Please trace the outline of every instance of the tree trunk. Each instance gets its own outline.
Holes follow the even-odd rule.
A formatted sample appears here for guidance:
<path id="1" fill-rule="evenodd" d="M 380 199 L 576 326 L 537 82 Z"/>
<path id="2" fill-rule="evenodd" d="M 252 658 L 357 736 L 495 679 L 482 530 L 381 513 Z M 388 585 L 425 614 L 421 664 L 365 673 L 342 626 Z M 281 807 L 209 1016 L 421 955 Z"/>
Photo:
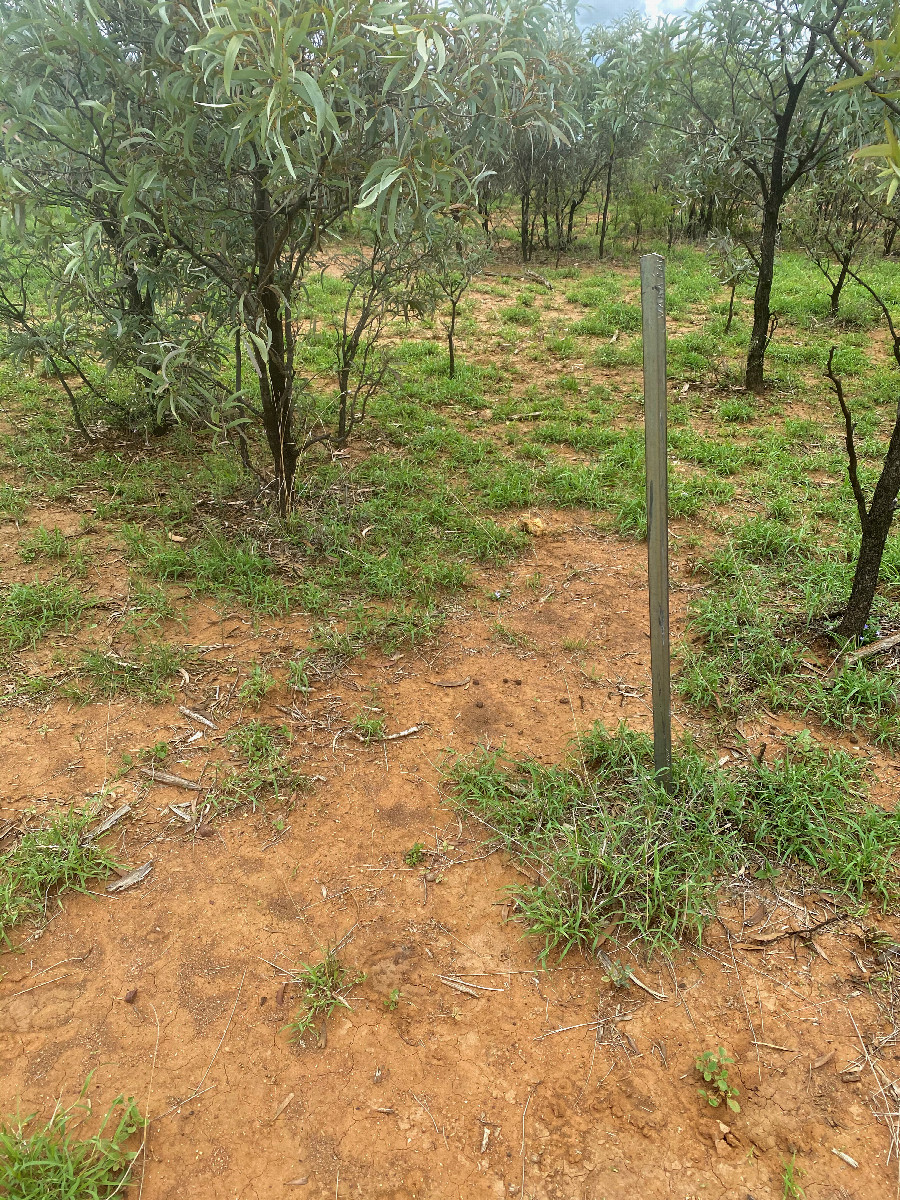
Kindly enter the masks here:
<path id="1" fill-rule="evenodd" d="M 842 261 L 840 273 L 838 278 L 832 288 L 830 300 L 830 314 L 833 320 L 839 316 L 840 297 L 843 286 L 847 277 L 848 265 L 847 261 Z"/>
<path id="2" fill-rule="evenodd" d="M 458 303 L 454 298 L 451 302 L 451 318 L 448 330 L 449 373 L 450 378 L 455 378 L 455 351 L 454 338 Z"/>
<path id="3" fill-rule="evenodd" d="M 602 260 L 604 256 L 605 240 L 607 234 L 611 193 L 611 185 L 613 166 L 613 157 L 611 154 L 607 167 L 605 191 L 598 255 L 598 259 Z"/>
<path id="4" fill-rule="evenodd" d="M 530 209 L 531 199 L 530 187 L 523 187 L 520 198 L 520 235 L 522 262 L 527 263 L 530 259 L 531 231 Z"/>
<path id="5" fill-rule="evenodd" d="M 730 297 L 728 315 L 726 325 L 724 331 L 726 335 L 729 331 L 732 323 L 735 297 L 737 283 L 735 282 L 732 284 Z"/>
<path id="6" fill-rule="evenodd" d="M 745 386 L 750 391 L 761 393 L 764 389 L 764 359 L 769 336 L 770 303 L 781 201 L 780 194 L 772 192 L 763 210 L 759 259 L 759 270 L 754 299 L 754 318 L 746 365 Z"/>
<path id="7" fill-rule="evenodd" d="M 341 447 L 345 445 L 349 431 L 348 424 L 348 412 L 349 380 L 350 370 L 349 366 L 344 366 L 338 371 L 339 403 L 338 426 L 336 440 L 337 445 Z"/>
<path id="8" fill-rule="evenodd" d="M 256 366 L 260 377 L 263 424 L 274 467 L 277 506 L 280 516 L 289 513 L 293 486 L 299 454 L 293 431 L 293 369 L 288 350 L 290 336 L 290 310 L 282 291 L 274 284 L 277 253 L 275 223 L 268 191 L 257 181 L 254 200 L 255 255 L 258 273 L 256 298 L 269 335 L 269 349 L 266 357 L 256 353 Z"/>
<path id="9" fill-rule="evenodd" d="M 881 561 L 894 514 L 897 497 L 900 492 L 900 413 L 898 415 L 883 466 L 863 528 L 859 554 L 848 604 L 837 631 L 839 637 L 858 638 L 863 632 L 868 619 L 878 583 Z"/>

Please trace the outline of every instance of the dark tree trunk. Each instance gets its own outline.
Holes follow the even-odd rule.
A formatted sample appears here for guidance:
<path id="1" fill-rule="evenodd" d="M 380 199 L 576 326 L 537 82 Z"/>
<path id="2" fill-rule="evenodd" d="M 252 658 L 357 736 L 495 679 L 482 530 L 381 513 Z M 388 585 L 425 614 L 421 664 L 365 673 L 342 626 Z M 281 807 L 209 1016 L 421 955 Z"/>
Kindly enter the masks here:
<path id="1" fill-rule="evenodd" d="M 833 284 L 830 299 L 830 314 L 833 319 L 837 318 L 839 314 L 840 300 L 841 293 L 848 274 L 848 265 L 847 261 L 842 261 L 841 268 L 837 281 Z"/>
<path id="2" fill-rule="evenodd" d="M 598 257 L 601 261 L 604 256 L 605 243 L 608 227 L 613 165 L 613 156 L 611 155 L 607 165 L 604 202 L 602 216 L 600 238 L 598 252 Z"/>
<path id="3" fill-rule="evenodd" d="M 773 278 L 779 219 L 782 199 L 780 193 L 772 192 L 763 210 L 759 258 L 759 270 L 754 299 L 754 316 L 746 366 L 745 385 L 750 392 L 761 393 L 764 388 L 764 360 L 769 338 L 770 302 Z"/>
<path id="4" fill-rule="evenodd" d="M 732 284 L 730 297 L 728 315 L 726 325 L 724 331 L 725 335 L 729 332 L 733 318 L 735 296 L 737 283 L 735 282 Z"/>
<path id="5" fill-rule="evenodd" d="M 255 190 L 254 226 L 255 232 L 255 253 L 258 275 L 256 298 L 261 310 L 269 336 L 269 350 L 266 358 L 257 352 L 256 363 L 260 378 L 263 424 L 274 467 L 278 512 L 283 516 L 289 513 L 293 486 L 299 454 L 293 431 L 293 369 L 289 351 L 289 342 L 291 337 L 290 311 L 275 281 L 277 250 L 275 221 L 268 192 L 258 183 Z"/>
<path id="6" fill-rule="evenodd" d="M 869 617 L 879 578 L 880 567 L 886 542 L 894 515 L 895 503 L 900 492 L 900 413 L 898 415 L 880 476 L 876 485 L 863 527 L 859 554 L 848 604 L 837 631 L 840 637 L 858 638 L 863 632 Z"/>
<path id="7" fill-rule="evenodd" d="M 339 403 L 338 426 L 336 440 L 337 446 L 345 446 L 349 432 L 348 407 L 350 366 L 345 366 L 338 371 Z"/>
<path id="8" fill-rule="evenodd" d="M 897 224 L 892 224 L 884 231 L 883 242 L 883 253 L 886 258 L 891 254 L 894 242 L 897 232 Z"/>
<path id="9" fill-rule="evenodd" d="M 458 303 L 455 299 L 451 299 L 451 318 L 448 333 L 449 373 L 450 378 L 455 378 L 455 350 L 454 337 Z"/>
<path id="10" fill-rule="evenodd" d="M 522 191 L 520 198 L 520 235 L 522 262 L 526 263 L 530 261 L 531 253 L 531 221 L 530 217 L 531 197 L 530 186 L 525 186 Z"/>

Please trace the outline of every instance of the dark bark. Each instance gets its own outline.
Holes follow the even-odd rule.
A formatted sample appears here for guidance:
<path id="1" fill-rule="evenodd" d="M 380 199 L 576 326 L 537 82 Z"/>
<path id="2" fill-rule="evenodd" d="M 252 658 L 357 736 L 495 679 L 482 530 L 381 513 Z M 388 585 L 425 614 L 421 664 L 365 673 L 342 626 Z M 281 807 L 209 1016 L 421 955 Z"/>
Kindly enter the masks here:
<path id="1" fill-rule="evenodd" d="M 598 258 L 602 260 L 604 256 L 605 242 L 608 228 L 610 203 L 612 187 L 612 177 L 614 157 L 611 153 L 607 166 L 604 202 L 602 214 L 601 227 L 598 254 Z"/>
<path id="2" fill-rule="evenodd" d="M 733 318 L 735 297 L 737 282 L 732 282 L 730 297 L 728 315 L 726 325 L 724 331 L 725 335 L 729 332 Z"/>
<path id="3" fill-rule="evenodd" d="M 523 264 L 531 260 L 531 220 L 530 216 L 531 196 L 530 185 L 523 187 L 520 198 L 520 237 L 522 260 Z"/>
<path id="4" fill-rule="evenodd" d="M 455 348 L 454 339 L 458 302 L 455 298 L 451 298 L 451 315 L 450 324 L 448 330 L 449 374 L 450 378 L 455 378 Z"/>
<path id="5" fill-rule="evenodd" d="M 830 301 L 830 314 L 833 319 L 837 318 L 839 314 L 840 300 L 841 292 L 847 277 L 848 271 L 848 265 L 846 261 L 841 263 L 841 269 L 838 278 L 832 286 Z"/>
<path id="6" fill-rule="evenodd" d="M 253 215 L 257 274 L 256 300 L 268 334 L 269 348 L 265 357 L 256 349 L 255 357 L 260 383 L 264 431 L 274 465 L 276 500 L 279 514 L 283 516 L 289 512 L 299 453 L 293 430 L 293 386 L 292 335 L 289 310 L 276 284 L 275 273 L 278 251 L 275 220 L 269 194 L 260 183 L 256 183 Z"/>
<path id="7" fill-rule="evenodd" d="M 833 371 L 833 361 L 836 347 L 832 347 L 828 362 L 827 373 L 836 394 L 845 422 L 845 442 L 848 459 L 848 476 L 857 506 L 861 530 L 861 542 L 849 600 L 837 630 L 839 637 L 857 639 L 864 633 L 878 584 L 881 563 L 900 491 L 900 405 L 880 476 L 875 487 L 871 503 L 867 506 L 859 475 L 852 417 L 845 399 L 841 380 Z M 895 358 L 900 359 L 900 343 L 892 330 Z"/>
<path id="8" fill-rule="evenodd" d="M 878 584 L 881 561 L 894 514 L 897 497 L 900 492 L 900 420 L 897 420 L 880 477 L 876 485 L 862 532 L 859 554 L 848 604 L 837 631 L 840 637 L 857 638 L 864 632 Z"/>
<path id="9" fill-rule="evenodd" d="M 764 388 L 764 359 L 770 335 L 770 306 L 779 220 L 782 198 L 780 191 L 771 193 L 763 211 L 759 253 L 759 268 L 754 300 L 754 316 L 746 366 L 745 385 L 748 390 L 761 394 Z"/>

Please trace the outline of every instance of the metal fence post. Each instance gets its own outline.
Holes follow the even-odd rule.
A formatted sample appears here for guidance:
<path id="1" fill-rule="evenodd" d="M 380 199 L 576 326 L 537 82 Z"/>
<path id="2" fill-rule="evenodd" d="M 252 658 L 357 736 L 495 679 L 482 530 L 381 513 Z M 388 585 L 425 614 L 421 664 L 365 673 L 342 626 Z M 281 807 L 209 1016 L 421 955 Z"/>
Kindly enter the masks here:
<path id="1" fill-rule="evenodd" d="M 644 254 L 640 259 L 643 351 L 646 487 L 652 702 L 654 734 L 654 765 L 666 788 L 671 784 L 671 720 L 668 543 L 667 428 L 665 297 L 665 260 L 660 254 Z"/>

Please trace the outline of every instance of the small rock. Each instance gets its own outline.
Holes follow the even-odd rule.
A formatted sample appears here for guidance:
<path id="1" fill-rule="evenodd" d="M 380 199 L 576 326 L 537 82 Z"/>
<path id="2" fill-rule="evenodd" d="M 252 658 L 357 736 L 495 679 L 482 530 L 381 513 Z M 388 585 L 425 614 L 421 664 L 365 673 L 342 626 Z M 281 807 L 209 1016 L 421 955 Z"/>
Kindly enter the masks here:
<path id="1" fill-rule="evenodd" d="M 125 994 L 124 999 L 125 1003 L 130 1004 L 134 1004 L 136 1000 L 137 996 L 137 989 L 131 989 Z"/>
<path id="2" fill-rule="evenodd" d="M 197 832 L 198 836 L 206 838 L 214 836 L 214 830 L 212 826 L 207 823 L 203 823 L 197 827 Z"/>
<path id="3" fill-rule="evenodd" d="M 521 519 L 519 523 L 520 530 L 533 537 L 537 537 L 541 536 L 546 532 L 546 528 L 542 520 L 536 517 L 526 516 Z"/>

